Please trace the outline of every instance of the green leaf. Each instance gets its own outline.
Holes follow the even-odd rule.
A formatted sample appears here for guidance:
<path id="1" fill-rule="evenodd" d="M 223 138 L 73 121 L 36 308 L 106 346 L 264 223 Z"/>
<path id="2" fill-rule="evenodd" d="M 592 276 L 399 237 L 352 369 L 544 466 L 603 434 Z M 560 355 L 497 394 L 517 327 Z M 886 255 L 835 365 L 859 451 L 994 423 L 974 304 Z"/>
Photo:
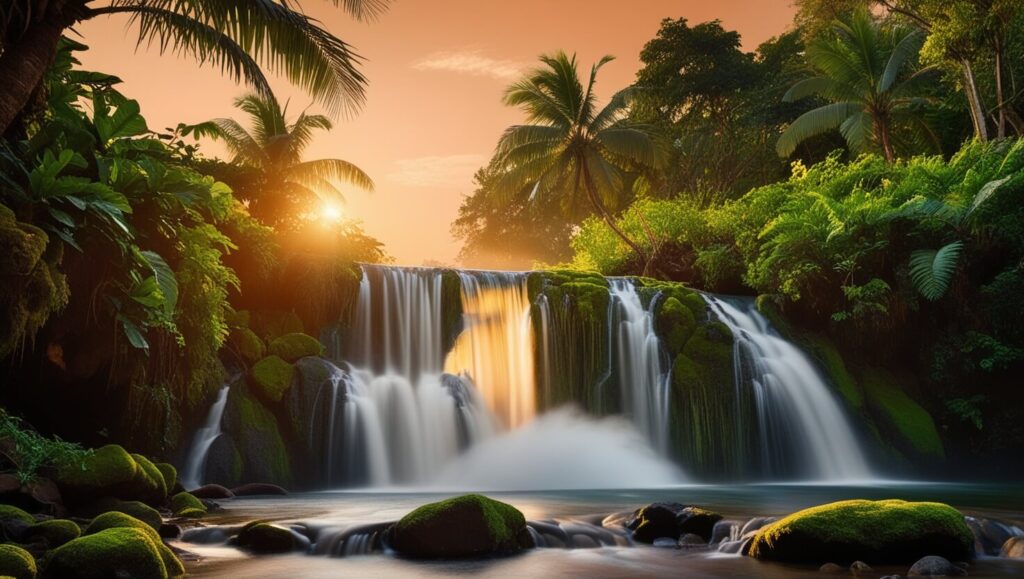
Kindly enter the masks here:
<path id="1" fill-rule="evenodd" d="M 133 347 L 144 350 L 148 352 L 149 344 L 136 324 L 126 317 L 119 314 L 116 318 L 121 322 L 124 333 Z"/>
<path id="2" fill-rule="evenodd" d="M 164 300 L 163 305 L 165 313 L 169 316 L 173 313 L 177 302 L 179 289 L 176 277 L 172 269 L 160 255 L 153 251 L 145 250 L 138 253 L 148 265 L 153 272 L 154 276 Z"/>
<path id="3" fill-rule="evenodd" d="M 139 103 L 134 100 L 126 100 L 118 106 L 112 115 L 100 115 L 101 111 L 97 111 L 94 121 L 97 131 L 103 143 L 108 143 L 112 140 L 139 135 L 148 131 L 145 119 L 141 116 Z"/>
<path id="4" fill-rule="evenodd" d="M 934 301 L 940 299 L 947 292 L 958 264 L 963 245 L 962 241 L 954 241 L 937 250 L 917 250 L 912 253 L 910 259 L 910 276 L 914 286 L 927 300 Z"/>

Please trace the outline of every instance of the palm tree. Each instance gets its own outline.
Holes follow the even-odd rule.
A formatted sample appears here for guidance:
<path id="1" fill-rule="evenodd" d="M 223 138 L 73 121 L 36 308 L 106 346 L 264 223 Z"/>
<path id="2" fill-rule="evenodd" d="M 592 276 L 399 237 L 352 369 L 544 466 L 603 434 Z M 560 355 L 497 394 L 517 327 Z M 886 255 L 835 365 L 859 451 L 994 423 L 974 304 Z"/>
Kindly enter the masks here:
<path id="1" fill-rule="evenodd" d="M 343 196 L 334 184 L 340 180 L 372 192 L 374 184 L 365 172 L 350 162 L 338 159 L 301 160 L 303 152 L 310 142 L 314 130 L 330 130 L 333 124 L 323 115 L 300 114 L 292 124 L 287 123 L 287 107 L 281 107 L 276 98 L 250 94 L 236 99 L 235 106 L 248 115 L 251 129 L 247 129 L 234 119 L 221 118 L 190 126 L 179 126 L 181 135 L 193 135 L 197 138 L 208 137 L 223 141 L 234 156 L 231 166 L 236 172 L 233 178 L 226 178 L 240 198 L 247 203 L 253 216 L 268 224 L 284 229 L 297 227 L 304 212 L 308 213 L 317 199 L 343 201 Z"/>
<path id="2" fill-rule="evenodd" d="M 806 58 L 815 75 L 799 82 L 788 91 L 783 100 L 790 102 L 816 94 L 830 103 L 802 114 L 784 131 L 777 144 L 777 152 L 784 157 L 791 155 L 799 143 L 813 136 L 838 128 L 853 151 L 863 151 L 873 145 L 879 148 L 889 162 L 895 159 L 894 126 L 908 126 L 923 130 L 929 139 L 936 140 L 920 115 L 922 106 L 932 102 L 930 98 L 919 96 L 920 82 L 930 68 L 912 70 L 925 37 L 919 29 L 901 26 L 880 26 L 866 10 L 853 14 L 847 21 L 834 21 L 832 33 L 815 38 L 807 47 Z"/>
<path id="3" fill-rule="evenodd" d="M 627 188 L 626 173 L 649 171 L 664 164 L 665 152 L 653 126 L 633 123 L 626 118 L 630 99 L 630 89 L 617 92 L 603 108 L 598 110 L 594 90 L 598 70 L 614 58 L 607 55 L 593 66 L 586 87 L 580 82 L 575 55 L 570 57 L 560 51 L 553 55 L 539 57 L 544 66 L 533 71 L 507 89 L 504 98 L 506 105 L 521 107 L 526 113 L 529 124 L 509 126 L 504 132 L 497 146 L 495 164 L 503 174 L 499 189 L 512 196 L 526 188 L 532 199 L 540 195 L 564 195 L 563 207 L 576 207 L 580 197 L 585 195 L 593 209 L 617 236 L 634 251 L 647 267 L 649 260 L 642 249 L 617 226 L 608 206 L 617 207 Z"/>
<path id="4" fill-rule="evenodd" d="M 55 55 L 61 36 L 75 24 L 106 15 L 125 15 L 138 32 L 138 45 L 155 45 L 161 53 L 171 51 L 192 56 L 201 63 L 216 66 L 236 81 L 244 81 L 260 94 L 270 96 L 272 92 L 260 66 L 285 77 L 306 90 L 332 113 L 357 109 L 363 102 L 365 79 L 359 69 L 360 58 L 349 45 L 323 28 L 319 22 L 295 8 L 295 3 L 285 0 L 3 0 L 0 4 L 0 87 L 0 135 L 5 132 L 29 102 Z M 373 19 L 386 8 L 389 0 L 330 0 L 359 20 Z"/>

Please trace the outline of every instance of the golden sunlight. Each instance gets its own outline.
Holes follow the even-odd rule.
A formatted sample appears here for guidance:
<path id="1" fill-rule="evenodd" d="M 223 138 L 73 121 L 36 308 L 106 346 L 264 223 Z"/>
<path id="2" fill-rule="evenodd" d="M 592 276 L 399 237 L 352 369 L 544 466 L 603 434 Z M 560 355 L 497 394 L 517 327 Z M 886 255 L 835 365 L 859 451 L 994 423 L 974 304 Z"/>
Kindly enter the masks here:
<path id="1" fill-rule="evenodd" d="M 344 216 L 342 206 L 331 203 L 325 203 L 321 209 L 321 218 L 325 221 L 336 223 L 340 222 Z"/>

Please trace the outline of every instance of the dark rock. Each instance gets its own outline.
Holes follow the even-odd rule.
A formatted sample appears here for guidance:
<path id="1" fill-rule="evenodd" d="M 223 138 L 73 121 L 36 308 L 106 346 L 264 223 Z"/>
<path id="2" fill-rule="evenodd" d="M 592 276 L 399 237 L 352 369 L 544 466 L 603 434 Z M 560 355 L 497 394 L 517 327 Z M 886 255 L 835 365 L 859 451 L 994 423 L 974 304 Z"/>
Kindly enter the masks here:
<path id="1" fill-rule="evenodd" d="M 740 531 L 740 535 L 744 536 L 751 532 L 755 532 L 767 525 L 775 522 L 779 519 L 776 517 L 756 517 L 751 519 L 744 525 Z"/>
<path id="2" fill-rule="evenodd" d="M 0 529 L 2 529 L 3 537 L 8 540 L 16 542 L 22 542 L 25 538 L 29 530 L 34 524 L 21 519 L 11 518 L 0 521 Z"/>
<path id="3" fill-rule="evenodd" d="M 242 483 L 242 468 L 243 459 L 230 433 L 224 433 L 212 441 L 208 451 L 205 465 L 204 478 L 210 481 L 214 481 L 227 487 L 236 486 Z"/>
<path id="4" fill-rule="evenodd" d="M 1009 539 L 1014 536 L 1010 528 L 1006 525 L 1000 522 L 985 518 L 965 517 L 965 521 L 975 535 L 975 548 L 977 552 L 989 555 L 998 555 L 1003 544 Z"/>
<path id="5" fill-rule="evenodd" d="M 520 511 L 509 505 L 480 495 L 470 494 L 422 506 L 402 518 L 390 530 L 390 546 L 404 556 L 420 558 L 457 558 L 510 553 L 533 546 L 533 541 L 527 529 L 525 519 Z"/>
<path id="6" fill-rule="evenodd" d="M 682 547 L 686 548 L 701 547 L 706 547 L 707 543 L 703 537 L 694 533 L 686 533 L 680 537 L 678 544 Z"/>
<path id="7" fill-rule="evenodd" d="M 236 496 L 278 495 L 285 495 L 289 494 L 287 490 L 277 485 L 266 483 L 249 483 L 231 489 L 231 492 Z"/>
<path id="8" fill-rule="evenodd" d="M 194 527 L 182 531 L 181 540 L 184 542 L 196 544 L 221 544 L 228 540 L 229 534 L 223 527 Z"/>
<path id="9" fill-rule="evenodd" d="M 679 543 L 674 539 L 667 537 L 659 537 L 652 542 L 652 546 L 659 548 L 670 548 L 674 549 L 679 548 Z"/>
<path id="10" fill-rule="evenodd" d="M 570 544 L 571 548 L 579 548 L 583 549 L 598 548 L 602 546 L 598 540 L 589 535 L 583 534 L 576 534 L 571 536 L 571 540 Z"/>
<path id="11" fill-rule="evenodd" d="M 266 404 L 253 394 L 251 389 L 243 382 L 233 383 L 229 391 L 223 418 L 223 433 L 211 446 L 207 469 L 206 480 L 230 487 L 241 481 L 263 481 L 287 487 L 292 483 L 292 472 L 290 454 L 276 416 Z M 224 480 L 211 476 L 214 456 L 219 460 L 229 460 L 229 474 L 239 476 L 233 480 Z M 222 451 L 214 449 L 220 440 L 227 438 L 235 450 L 235 455 L 221 456 Z"/>
<path id="12" fill-rule="evenodd" d="M 677 515 L 682 512 L 685 507 L 678 503 L 652 503 L 635 511 L 633 517 L 626 524 L 626 528 L 632 531 L 634 540 L 646 543 L 652 543 L 656 538 L 667 537 L 677 541 L 681 534 L 677 523 Z"/>
<path id="13" fill-rule="evenodd" d="M 570 542 L 570 538 L 567 532 L 556 523 L 544 521 L 531 521 L 526 524 L 544 537 L 547 542 L 551 539 L 556 539 L 558 544 L 562 546 L 567 546 Z"/>
<path id="14" fill-rule="evenodd" d="M 738 554 L 744 550 L 744 546 L 749 544 L 750 540 L 748 540 L 724 541 L 719 544 L 718 551 L 722 553 L 731 554 Z"/>
<path id="15" fill-rule="evenodd" d="M 232 498 L 236 495 L 231 490 L 219 484 L 207 484 L 188 492 L 197 498 L 202 499 L 227 499 Z"/>
<path id="16" fill-rule="evenodd" d="M 834 574 L 843 573 L 846 571 L 843 567 L 834 563 L 825 563 L 819 568 L 819 572 L 826 573 Z"/>
<path id="17" fill-rule="evenodd" d="M 967 575 L 966 571 L 954 565 L 945 558 L 938 556 L 926 556 L 915 562 L 908 572 L 908 577 L 963 576 Z"/>
<path id="18" fill-rule="evenodd" d="M 244 526 L 237 536 L 232 539 L 231 544 L 238 547 L 257 554 L 270 554 L 287 553 L 299 549 L 301 545 L 295 533 L 289 529 L 259 521 L 255 521 Z"/>
<path id="19" fill-rule="evenodd" d="M 1024 537 L 1011 537 L 1003 545 L 1000 551 L 1000 556 L 1005 557 L 1019 559 L 1024 559 Z"/>
<path id="20" fill-rule="evenodd" d="M 732 520 L 721 520 L 716 522 L 712 530 L 711 537 L 708 542 L 711 544 L 717 544 L 725 540 L 734 540 L 739 538 L 741 525 L 738 521 Z"/>
<path id="21" fill-rule="evenodd" d="M 295 469 L 301 473 L 301 480 L 326 481 L 329 474 L 323 457 L 327 455 L 327 437 L 322 434 L 329 430 L 333 410 L 343 406 L 348 396 L 350 378 L 347 372 L 339 368 L 328 360 L 316 357 L 305 357 L 296 362 L 291 386 L 285 394 L 283 401 L 287 425 L 294 436 L 290 446 L 295 457 Z M 343 422 L 344 416 L 335 416 L 335 420 Z M 343 425 L 337 424 L 338 432 L 342 432 Z"/>
<path id="22" fill-rule="evenodd" d="M 850 571 L 855 575 L 859 575 L 864 574 L 873 573 L 874 571 L 868 564 L 862 561 L 854 561 L 850 567 Z"/>
<path id="23" fill-rule="evenodd" d="M 706 542 L 711 538 L 713 529 L 715 524 L 722 519 L 722 515 L 697 507 L 691 506 L 683 509 L 676 515 L 676 522 L 680 535 L 690 533 L 698 535 Z"/>
<path id="24" fill-rule="evenodd" d="M 159 533 L 160 537 L 166 539 L 178 539 L 182 534 L 182 530 L 180 526 L 172 523 L 165 523 L 160 526 Z"/>

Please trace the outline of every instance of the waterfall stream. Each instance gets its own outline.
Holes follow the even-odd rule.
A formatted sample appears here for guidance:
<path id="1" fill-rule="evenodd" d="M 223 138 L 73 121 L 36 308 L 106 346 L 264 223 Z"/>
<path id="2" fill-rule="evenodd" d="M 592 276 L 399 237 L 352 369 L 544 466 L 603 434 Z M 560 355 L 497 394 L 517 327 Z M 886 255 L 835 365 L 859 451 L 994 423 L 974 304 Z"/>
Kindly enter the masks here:
<path id="1" fill-rule="evenodd" d="M 221 433 L 221 421 L 227 401 L 229 387 L 226 383 L 220 389 L 214 402 L 209 411 L 204 425 L 196 431 L 187 455 L 186 462 L 181 477 L 182 485 L 187 489 L 193 489 L 202 485 L 207 455 L 212 444 Z"/>

